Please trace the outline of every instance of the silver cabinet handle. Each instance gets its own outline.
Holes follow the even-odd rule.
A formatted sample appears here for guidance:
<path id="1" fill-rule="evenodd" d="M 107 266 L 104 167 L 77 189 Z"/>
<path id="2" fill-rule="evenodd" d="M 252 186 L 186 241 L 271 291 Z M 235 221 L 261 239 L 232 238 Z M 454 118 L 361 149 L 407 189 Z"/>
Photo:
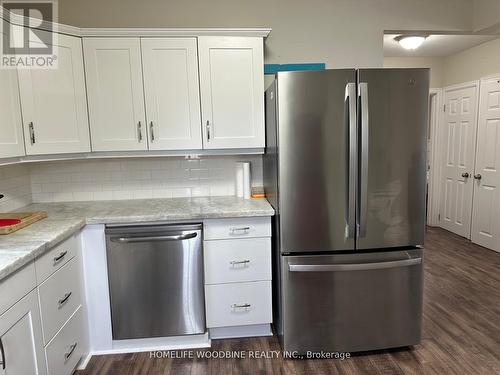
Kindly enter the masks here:
<path id="1" fill-rule="evenodd" d="M 111 237 L 110 239 L 112 242 L 127 243 L 143 242 L 158 241 L 180 241 L 189 239 L 197 237 L 196 231 L 191 233 L 184 234 L 180 235 L 161 236 L 129 237 Z"/>
<path id="2" fill-rule="evenodd" d="M 314 264 L 310 265 L 298 264 L 289 264 L 289 272 L 321 272 L 344 271 L 358 271 L 382 269 L 393 268 L 417 265 L 422 263 L 422 258 L 411 258 L 402 260 L 381 262 L 367 263 L 339 264 Z"/>
<path id="3" fill-rule="evenodd" d="M 243 232 L 247 233 L 250 229 L 250 227 L 233 227 L 231 228 L 230 229 L 230 234 L 236 234 L 238 232 Z"/>
<path id="4" fill-rule="evenodd" d="M 33 146 L 36 142 L 36 140 L 34 128 L 34 123 L 32 122 L 30 122 L 28 126 L 29 130 L 31 146 L 32 144 Z"/>
<path id="5" fill-rule="evenodd" d="M 142 142 L 142 126 L 141 121 L 139 121 L 137 126 L 138 132 L 138 141 L 139 143 Z"/>
<path id="6" fill-rule="evenodd" d="M 359 191 L 359 195 L 358 234 L 359 237 L 364 237 L 366 234 L 367 212 L 368 180 L 369 143 L 369 115 L 368 92 L 368 84 L 363 82 L 359 84 L 358 100 L 360 101 L 360 106 L 361 110 L 360 114 L 361 128 L 361 137 L 360 141 L 361 149 L 360 172 Z"/>
<path id="7" fill-rule="evenodd" d="M 461 177 L 466 178 L 466 179 L 470 177 L 468 176 L 470 176 L 468 172 L 465 172 L 461 174 Z"/>
<path id="8" fill-rule="evenodd" d="M 474 177 L 474 179 L 479 180 L 481 180 L 482 179 L 482 175 L 480 174 L 475 174 Z"/>
<path id="9" fill-rule="evenodd" d="M 346 224 L 347 222 L 347 229 L 346 234 L 347 238 L 355 238 L 355 217 L 356 213 L 355 211 L 357 176 L 357 122 L 356 99 L 356 83 L 348 83 L 346 86 L 345 98 L 349 133 L 349 152 L 347 190 L 348 188 L 348 207 Z"/>
<path id="10" fill-rule="evenodd" d="M 231 308 L 235 309 L 238 308 L 247 308 L 251 307 L 251 304 L 245 303 L 241 304 L 233 304 L 232 303 Z"/>
<path id="11" fill-rule="evenodd" d="M 65 294 L 63 298 L 59 299 L 58 303 L 59 307 L 60 307 L 66 303 L 71 296 L 72 294 L 72 292 L 69 292 Z"/>
<path id="12" fill-rule="evenodd" d="M 62 252 L 57 256 L 53 258 L 53 261 L 54 265 L 58 263 L 60 261 L 66 256 L 67 252 L 68 251 L 64 251 Z"/>
<path id="13" fill-rule="evenodd" d="M 207 136 L 207 140 L 210 141 L 211 136 L 210 127 L 210 122 L 208 119 L 206 123 Z"/>
<path id="14" fill-rule="evenodd" d="M 152 120 L 150 123 L 150 136 L 151 142 L 154 142 L 155 138 L 154 133 L 154 124 Z"/>
<path id="15" fill-rule="evenodd" d="M 1 336 L 0 338 L 0 352 L 1 358 L 0 365 L 1 365 L 3 370 L 7 369 L 6 368 L 6 363 L 5 352 Z"/>
<path id="16" fill-rule="evenodd" d="M 78 343 L 76 342 L 73 344 L 69 346 L 70 350 L 64 354 L 65 361 L 66 360 L 68 360 L 71 356 L 75 350 L 77 346 Z"/>
<path id="17" fill-rule="evenodd" d="M 229 262 L 231 266 L 232 265 L 246 264 L 250 263 L 250 260 L 246 259 L 245 260 L 237 261 L 231 261 Z"/>

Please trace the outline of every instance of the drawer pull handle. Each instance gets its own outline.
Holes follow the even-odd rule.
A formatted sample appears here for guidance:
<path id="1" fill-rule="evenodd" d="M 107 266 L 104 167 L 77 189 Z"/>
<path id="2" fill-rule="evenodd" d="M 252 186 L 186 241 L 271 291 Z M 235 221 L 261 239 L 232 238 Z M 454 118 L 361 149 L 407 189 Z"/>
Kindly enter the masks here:
<path id="1" fill-rule="evenodd" d="M 243 308 L 247 309 L 247 308 L 251 307 L 251 304 L 245 303 L 243 304 L 233 304 L 230 306 L 234 309 Z"/>
<path id="2" fill-rule="evenodd" d="M 230 233 L 233 234 L 238 234 L 236 233 L 241 232 L 248 233 L 248 232 L 250 229 L 250 227 L 232 227 L 234 228 L 230 228 Z"/>
<path id="3" fill-rule="evenodd" d="M 66 303 L 72 294 L 72 292 L 69 292 L 65 294 L 64 297 L 59 300 L 58 303 L 60 307 Z"/>
<path id="4" fill-rule="evenodd" d="M 249 261 L 251 260 L 246 259 L 244 260 L 236 261 L 232 261 L 228 262 L 233 266 L 236 265 L 245 264 L 245 265 L 251 262 Z"/>
<path id="5" fill-rule="evenodd" d="M 53 258 L 54 264 L 54 265 L 58 263 L 60 261 L 66 256 L 67 252 L 68 251 L 64 251 L 62 252 L 57 256 Z"/>
<path id="6" fill-rule="evenodd" d="M 0 366 L 1 365 L 3 370 L 7 369 L 6 368 L 6 363 L 5 352 L 1 336 L 0 339 L 0 353 L 2 358 L 0 362 Z"/>
<path id="7" fill-rule="evenodd" d="M 77 342 L 76 342 L 70 346 L 70 350 L 64 354 L 65 360 L 68 360 L 71 356 L 75 350 L 77 346 Z"/>

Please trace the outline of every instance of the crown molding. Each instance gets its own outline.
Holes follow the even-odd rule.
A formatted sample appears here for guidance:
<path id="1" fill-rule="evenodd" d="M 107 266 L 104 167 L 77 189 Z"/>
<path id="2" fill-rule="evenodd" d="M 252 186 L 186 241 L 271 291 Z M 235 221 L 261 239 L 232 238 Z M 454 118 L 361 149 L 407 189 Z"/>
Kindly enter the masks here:
<path id="1" fill-rule="evenodd" d="M 45 30 L 78 37 L 186 37 L 209 36 L 228 36 L 251 37 L 259 37 L 266 38 L 270 33 L 272 29 L 263 27 L 249 28 L 79 28 L 74 26 L 58 23 L 43 21 L 36 29 Z M 38 24 L 39 20 L 14 14 L 8 15 L 9 12 L 0 6 L 0 13 L 3 20 L 12 24 L 23 26 L 31 24 Z"/>

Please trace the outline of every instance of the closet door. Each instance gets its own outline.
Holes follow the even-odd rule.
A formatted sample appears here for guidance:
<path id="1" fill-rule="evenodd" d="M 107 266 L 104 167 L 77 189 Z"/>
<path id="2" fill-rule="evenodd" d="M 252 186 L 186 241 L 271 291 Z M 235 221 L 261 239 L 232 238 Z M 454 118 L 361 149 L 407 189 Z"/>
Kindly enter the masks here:
<path id="1" fill-rule="evenodd" d="M 442 172 L 441 189 L 440 226 L 466 238 L 470 238 L 473 191 L 473 178 L 475 154 L 477 119 L 476 117 L 477 111 L 478 81 L 470 84 L 457 86 L 445 89 L 445 110 L 442 147 Z"/>
<path id="2" fill-rule="evenodd" d="M 80 38 L 59 34 L 57 38 L 57 53 L 58 65 L 56 69 L 20 69 L 18 72 L 22 110 L 24 123 L 24 135 L 27 155 L 88 152 L 90 151 L 89 129 L 83 63 L 82 46 Z M 31 43 L 35 45 L 41 41 L 32 40 Z"/>
<path id="3" fill-rule="evenodd" d="M 476 165 L 474 177 L 474 201 L 472 231 L 472 241 L 493 250 L 500 251 L 500 152 L 500 77 L 481 81 L 477 148 Z"/>
<path id="4" fill-rule="evenodd" d="M 140 38 L 84 38 L 84 51 L 89 105 L 90 125 L 93 151 L 120 151 L 147 150 L 147 144 L 141 60 Z"/>
<path id="5" fill-rule="evenodd" d="M 141 45 L 144 75 L 145 97 L 149 142 L 149 149 L 156 150 L 202 149 L 202 146 L 198 68 L 197 47 L 196 38 L 141 38 Z"/>
<path id="6" fill-rule="evenodd" d="M 248 148 L 265 148 L 264 107 L 264 82 L 263 43 L 262 38 L 252 37 L 207 37 L 198 37 L 200 66 L 200 84 L 202 103 L 202 117 L 205 149 Z"/>

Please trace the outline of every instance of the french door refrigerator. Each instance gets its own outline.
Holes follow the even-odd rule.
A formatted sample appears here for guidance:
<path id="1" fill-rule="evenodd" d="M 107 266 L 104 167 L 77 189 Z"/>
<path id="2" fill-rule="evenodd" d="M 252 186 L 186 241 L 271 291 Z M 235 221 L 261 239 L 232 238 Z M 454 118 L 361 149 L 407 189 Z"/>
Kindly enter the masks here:
<path id="1" fill-rule="evenodd" d="M 426 142 L 428 114 L 429 69 L 341 69 L 310 72 L 279 72 L 266 92 L 267 145 L 264 160 L 264 175 L 266 195 L 276 212 L 274 223 L 274 295 L 275 327 L 284 350 L 300 353 L 324 351 L 363 351 L 413 345 L 420 342 L 421 333 L 423 267 L 422 263 L 425 222 L 426 168 Z"/>

